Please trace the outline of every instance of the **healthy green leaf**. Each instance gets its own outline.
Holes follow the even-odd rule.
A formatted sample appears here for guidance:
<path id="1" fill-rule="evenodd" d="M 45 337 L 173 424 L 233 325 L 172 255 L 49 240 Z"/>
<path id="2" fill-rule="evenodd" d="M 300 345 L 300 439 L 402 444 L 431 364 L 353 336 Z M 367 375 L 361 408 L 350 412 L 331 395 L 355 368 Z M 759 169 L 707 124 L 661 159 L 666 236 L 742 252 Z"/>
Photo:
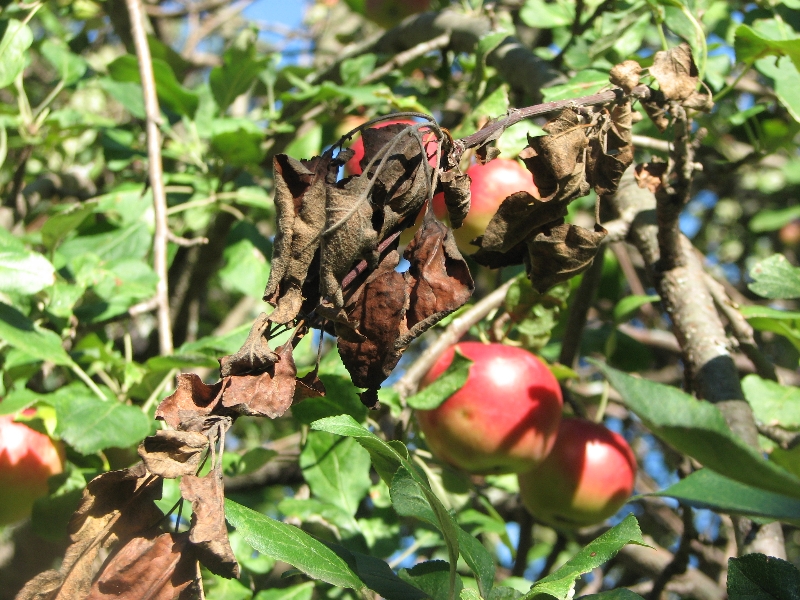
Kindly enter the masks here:
<path id="1" fill-rule="evenodd" d="M 727 590 L 729 600 L 800 600 L 800 571 L 789 562 L 775 557 L 769 557 L 763 554 L 749 554 L 741 557 L 729 559 L 728 564 Z"/>
<path id="2" fill-rule="evenodd" d="M 348 377 L 337 375 L 320 373 L 320 378 L 325 386 L 326 396 L 322 397 L 308 398 L 292 406 L 292 414 L 300 423 L 308 424 L 327 417 L 345 414 L 349 415 L 358 421 L 363 421 L 366 417 L 367 409 L 360 401 L 357 395 L 358 391 Z"/>
<path id="3" fill-rule="evenodd" d="M 446 561 L 438 560 L 430 560 L 416 565 L 411 569 L 401 569 L 398 574 L 401 579 L 412 584 L 424 592 L 433 600 L 450 600 L 448 593 L 450 566 Z M 464 586 L 461 577 L 457 576 L 456 581 L 455 594 L 459 595 Z"/>
<path id="4" fill-rule="evenodd" d="M 759 72 L 773 80 L 775 94 L 796 122 L 800 122 L 800 96 L 795 91 L 800 88 L 800 73 L 789 57 L 782 57 L 776 60 L 773 56 L 756 61 L 756 67 Z"/>
<path id="5" fill-rule="evenodd" d="M 251 600 L 252 596 L 252 591 L 247 587 L 235 579 L 228 579 L 212 574 L 211 579 L 212 582 L 206 596 L 210 600 Z"/>
<path id="6" fill-rule="evenodd" d="M 186 89 L 179 83 L 170 65 L 163 60 L 153 57 L 152 62 L 158 97 L 162 103 L 179 115 L 185 115 L 193 118 L 198 107 L 199 101 L 197 94 Z M 140 84 L 140 78 L 137 57 L 128 54 L 118 58 L 108 65 L 108 72 L 115 81 Z"/>
<path id="7" fill-rule="evenodd" d="M 608 73 L 591 69 L 587 69 L 578 73 L 565 84 L 553 86 L 542 90 L 545 102 L 575 98 L 595 93 L 599 91 L 604 87 L 608 86 Z"/>
<path id="8" fill-rule="evenodd" d="M 53 332 L 34 325 L 31 321 L 15 308 L 0 302 L 0 338 L 10 345 L 38 359 L 52 362 L 58 365 L 72 365 L 72 360 L 63 348 L 60 337 Z"/>
<path id="9" fill-rule="evenodd" d="M 36 392 L 24 387 L 20 387 L 9 391 L 0 403 L 0 415 L 6 415 L 15 414 L 31 406 L 36 403 L 40 396 Z M 8 366 L 6 363 L 5 367 L 7 370 Z"/>
<path id="10" fill-rule="evenodd" d="M 532 27 L 547 29 L 571 25 L 575 18 L 575 9 L 573 4 L 557 2 L 555 3 L 549 3 L 542 0 L 526 0 L 519 14 L 521 20 L 526 24 Z"/>
<path id="11" fill-rule="evenodd" d="M 774 299 L 787 299 L 800 297 L 800 269 L 791 265 L 784 255 L 776 254 L 757 263 L 750 271 L 750 276 L 754 281 L 747 285 L 753 292 L 767 298 Z"/>
<path id="12" fill-rule="evenodd" d="M 88 67 L 87 62 L 82 57 L 71 52 L 67 44 L 57 38 L 47 38 L 41 43 L 40 50 L 45 58 L 55 67 L 59 74 L 65 85 L 69 86 L 81 79 L 85 73 Z"/>
<path id="13" fill-rule="evenodd" d="M 433 410 L 437 408 L 457 391 L 461 389 L 467 380 L 472 361 L 456 351 L 448 368 L 432 383 L 417 393 L 407 399 L 408 406 L 418 410 Z"/>
<path id="14" fill-rule="evenodd" d="M 758 452 L 748 446 L 730 430 L 722 414 L 717 407 L 708 402 L 697 400 L 673 387 L 633 377 L 605 365 L 598 366 L 612 385 L 622 396 L 626 406 L 640 417 L 645 425 L 657 436 L 678 450 L 696 459 L 708 468 L 742 483 L 777 493 L 800 498 L 800 480 L 781 468 L 764 459 Z"/>
<path id="15" fill-rule="evenodd" d="M 800 39 L 784 40 L 775 40 L 767 38 L 747 25 L 741 23 L 736 30 L 734 45 L 738 61 L 747 64 L 752 64 L 757 60 L 769 55 L 782 56 L 788 56 L 794 64 L 796 69 L 800 71 Z"/>
<path id="16" fill-rule="evenodd" d="M 33 35 L 31 29 L 25 24 L 15 19 L 0 20 L 0 34 L 2 38 L 0 42 L 0 89 L 10 85 L 23 70 L 26 64 L 29 49 L 33 41 Z"/>
<path id="17" fill-rule="evenodd" d="M 36 252 L 0 251 L 0 292 L 24 295 L 32 295 L 51 285 L 55 282 L 55 270 L 52 264 L 42 255 Z"/>
<path id="18" fill-rule="evenodd" d="M 570 600 L 573 594 L 576 581 L 580 576 L 603 564 L 615 556 L 621 548 L 628 544 L 645 545 L 638 522 L 633 515 L 629 515 L 623 521 L 588 544 L 564 565 L 549 575 L 539 580 L 522 599 L 529 600 L 543 596 L 551 596 L 561 600 Z"/>
<path id="19" fill-rule="evenodd" d="M 640 595 L 625 588 L 619 588 L 617 589 L 611 590 L 597 594 L 586 595 L 581 597 L 582 600 L 644 600 Z"/>
<path id="20" fill-rule="evenodd" d="M 97 203 L 94 199 L 80 204 L 77 203 L 62 211 L 48 218 L 42 227 L 41 231 L 43 244 L 51 251 L 71 232 L 81 225 L 82 222 L 95 210 Z"/>
<path id="21" fill-rule="evenodd" d="M 707 508 L 718 512 L 783 521 L 796 524 L 800 523 L 800 500 L 749 486 L 720 475 L 709 469 L 701 469 L 666 489 L 653 495 L 671 497 L 697 508 Z"/>
<path id="22" fill-rule="evenodd" d="M 315 584 L 314 582 L 306 582 L 301 584 L 284 588 L 277 588 L 259 591 L 252 600 L 311 600 Z"/>
<path id="23" fill-rule="evenodd" d="M 212 69 L 209 76 L 209 84 L 215 100 L 219 108 L 220 112 L 224 112 L 237 97 L 248 90 L 257 79 L 258 75 L 265 67 L 267 62 L 266 58 L 259 58 L 256 53 L 254 44 L 249 44 L 243 48 L 234 46 L 228 49 L 223 56 L 223 65 Z"/>
<path id="24" fill-rule="evenodd" d="M 621 299 L 614 308 L 613 315 L 614 323 L 622 323 L 632 316 L 637 310 L 643 306 L 660 300 L 659 295 L 631 295 Z"/>
<path id="25" fill-rule="evenodd" d="M 226 498 L 225 503 L 226 519 L 245 539 L 258 552 L 288 563 L 305 573 L 310 577 L 336 586 L 362 590 L 365 586 L 350 566 L 332 550 L 303 531 L 293 526 L 279 522 Z"/>
<path id="26" fill-rule="evenodd" d="M 778 425 L 786 429 L 795 430 L 800 430 L 800 388 L 780 384 L 776 382 L 763 379 L 754 374 L 745 377 L 742 381 L 742 387 L 746 398 L 752 407 L 757 420 L 768 425 Z"/>

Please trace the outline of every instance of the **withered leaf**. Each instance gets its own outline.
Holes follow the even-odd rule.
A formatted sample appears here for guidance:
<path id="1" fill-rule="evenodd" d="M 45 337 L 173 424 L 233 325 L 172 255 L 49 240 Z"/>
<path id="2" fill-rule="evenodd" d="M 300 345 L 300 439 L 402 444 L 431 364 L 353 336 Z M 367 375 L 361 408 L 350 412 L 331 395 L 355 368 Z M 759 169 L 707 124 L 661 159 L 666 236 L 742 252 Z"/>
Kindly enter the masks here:
<path id="1" fill-rule="evenodd" d="M 405 275 L 408 298 L 408 307 L 405 313 L 405 328 L 408 333 L 401 332 L 398 349 L 405 349 L 404 345 L 468 301 L 474 289 L 474 283 L 468 267 L 457 247 L 451 230 L 433 217 L 429 211 L 414 237 L 405 250 L 404 256 L 410 263 L 410 267 Z"/>
<path id="2" fill-rule="evenodd" d="M 277 230 L 274 242 L 270 276 L 264 293 L 264 300 L 276 307 L 270 316 L 270 320 L 277 323 L 287 323 L 294 319 L 300 311 L 303 301 L 302 290 L 310 265 L 319 246 L 321 234 L 325 225 L 326 185 L 338 168 L 338 161 L 333 160 L 329 154 L 307 161 L 300 161 L 279 153 L 273 160 L 275 180 L 275 199 Z"/>
<path id="3" fill-rule="evenodd" d="M 452 169 L 441 174 L 439 181 L 441 186 L 451 225 L 454 229 L 459 228 L 470 209 L 471 201 L 471 194 L 470 189 L 471 181 L 469 175 L 459 173 L 456 169 Z"/>
<path id="4" fill-rule="evenodd" d="M 534 288 L 541 293 L 558 283 L 565 281 L 587 269 L 596 255 L 597 249 L 608 231 L 596 224 L 594 233 L 581 227 L 569 224 L 561 224 L 538 234 L 528 244 L 528 275 Z"/>
<path id="5" fill-rule="evenodd" d="M 669 120 L 665 106 L 662 102 L 654 101 L 642 101 L 641 104 L 648 116 L 660 132 L 666 131 L 669 126 Z"/>
<path id="6" fill-rule="evenodd" d="M 206 384 L 194 373 L 178 374 L 177 388 L 174 393 L 163 400 L 156 411 L 156 419 L 163 420 L 174 429 L 188 430 L 188 424 L 200 417 L 211 414 L 220 402 L 223 389 L 227 384 L 229 380 L 224 380 L 211 385 Z"/>
<path id="7" fill-rule="evenodd" d="M 634 170 L 634 176 L 637 183 L 640 188 L 645 188 L 654 194 L 662 188 L 664 184 L 663 179 L 667 169 L 667 163 L 663 162 L 653 162 L 647 163 L 637 164 Z"/>
<path id="8" fill-rule="evenodd" d="M 70 543 L 59 571 L 46 571 L 27 583 L 16 598 L 23 600 L 33 599 L 48 600 L 72 600 L 86 597 L 91 588 L 99 552 L 151 528 L 160 521 L 163 515 L 153 501 L 161 497 L 162 479 L 147 472 L 142 462 L 128 469 L 107 472 L 90 481 L 83 493 L 83 497 L 68 526 Z"/>
<path id="9" fill-rule="evenodd" d="M 101 573 L 95 582 L 85 600 L 104 600 L 108 599 L 125 600 L 188 600 L 201 597 L 197 592 L 200 584 L 193 549 L 188 543 L 188 535 L 165 533 L 159 535 L 154 534 L 135 537 L 127 543 L 105 564 Z"/>
<path id="10" fill-rule="evenodd" d="M 148 471 L 165 478 L 174 478 L 196 473 L 203 455 L 203 451 L 208 448 L 209 442 L 208 438 L 200 432 L 192 431 L 160 430 L 153 436 L 148 436 L 139 446 L 138 453 L 143 460 Z"/>
<path id="11" fill-rule="evenodd" d="M 627 60 L 614 66 L 610 72 L 610 82 L 614 85 L 621 87 L 626 94 L 630 94 L 634 87 L 639 86 L 640 76 L 642 69 L 638 62 L 631 60 Z"/>
<path id="12" fill-rule="evenodd" d="M 478 263 L 491 269 L 497 269 L 509 266 L 520 265 L 524 263 L 528 251 L 527 246 L 527 242 L 523 241 L 505 252 L 491 251 L 481 248 L 470 256 Z M 478 238 L 478 243 L 482 242 L 483 236 Z"/>
<path id="13" fill-rule="evenodd" d="M 537 230 L 550 223 L 561 219 L 566 215 L 567 206 L 555 200 L 544 201 L 536 198 L 527 192 L 521 191 L 511 195 L 502 202 L 497 211 L 488 224 L 481 241 L 481 249 L 485 252 L 508 252 L 513 248 L 530 237 Z"/>
<path id="14" fill-rule="evenodd" d="M 191 503 L 193 511 L 189 533 L 189 540 L 197 549 L 198 556 L 202 564 L 215 574 L 228 578 L 237 578 L 239 574 L 239 567 L 230 545 L 224 515 L 224 496 L 221 470 L 214 469 L 204 477 L 188 476 L 182 478 L 180 487 L 182 497 Z"/>
<path id="15" fill-rule="evenodd" d="M 621 177 L 633 161 L 632 128 L 632 114 L 630 102 L 626 102 L 613 107 L 599 131 L 590 138 L 590 148 L 587 158 L 587 176 L 595 191 L 600 196 L 613 193 L 617 190 Z"/>
<path id="16" fill-rule="evenodd" d="M 322 397 L 326 395 L 326 390 L 324 384 L 319 377 L 316 369 L 301 377 L 296 379 L 296 384 L 293 402 L 294 404 L 306 398 L 317 397 Z"/>
<path id="17" fill-rule="evenodd" d="M 659 87 L 667 100 L 682 101 L 692 96 L 698 85 L 698 71 L 693 59 L 690 47 L 687 43 L 681 43 L 680 45 L 665 51 L 656 52 L 653 64 L 648 71 L 658 80 Z"/>
<path id="18" fill-rule="evenodd" d="M 560 181 L 569 177 L 573 177 L 576 170 L 576 163 L 581 161 L 583 152 L 587 145 L 586 124 L 582 116 L 575 109 L 567 108 L 543 127 L 549 135 L 529 139 L 530 145 L 546 162 L 556 180 Z"/>
<path id="19" fill-rule="evenodd" d="M 401 353 L 395 348 L 406 308 L 407 293 L 404 276 L 394 270 L 399 263 L 399 254 L 393 249 L 383 259 L 376 270 L 368 276 L 360 290 L 349 300 L 347 309 L 350 320 L 359 322 L 359 332 L 366 338 L 362 341 L 354 342 L 339 337 L 338 349 L 344 365 L 351 374 L 354 385 L 364 388 L 377 388 L 391 372 L 399 360 Z"/>
<path id="20" fill-rule="evenodd" d="M 220 358 L 220 373 L 221 377 L 238 374 L 262 371 L 279 359 L 278 355 L 270 349 L 265 333 L 269 325 L 270 320 L 265 313 L 261 313 L 252 326 L 247 338 L 243 345 L 235 354 Z"/>
<path id="21" fill-rule="evenodd" d="M 265 416 L 272 419 L 282 416 L 292 403 L 295 391 L 296 375 L 297 371 L 292 354 L 292 345 L 288 343 L 278 349 L 278 356 L 280 360 L 272 364 L 262 373 L 255 375 L 244 374 L 231 376 L 226 379 L 226 385 L 222 394 L 222 406 L 240 414 L 255 416 Z"/>

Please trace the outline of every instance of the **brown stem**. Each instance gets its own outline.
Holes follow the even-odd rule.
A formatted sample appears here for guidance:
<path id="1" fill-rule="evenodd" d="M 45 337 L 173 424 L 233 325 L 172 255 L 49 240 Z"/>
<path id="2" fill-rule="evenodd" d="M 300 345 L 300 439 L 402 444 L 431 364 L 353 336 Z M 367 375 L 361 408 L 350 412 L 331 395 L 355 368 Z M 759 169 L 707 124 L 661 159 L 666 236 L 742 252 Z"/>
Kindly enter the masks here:
<path id="1" fill-rule="evenodd" d="M 693 510 L 688 506 L 683 504 L 682 511 L 683 531 L 681 537 L 680 544 L 671 561 L 661 572 L 657 579 L 653 582 L 653 587 L 648 597 L 648 600 L 659 600 L 663 591 L 671 579 L 676 576 L 686 572 L 688 566 L 690 553 L 692 549 L 692 542 L 695 538 L 697 534 L 693 523 Z"/>
<path id="2" fill-rule="evenodd" d="M 164 186 L 161 150 L 161 134 L 159 128 L 161 116 L 157 95 L 151 57 L 144 25 L 144 15 L 141 0 L 125 0 L 131 23 L 131 32 L 138 60 L 145 107 L 148 156 L 148 175 L 152 190 L 155 216 L 155 228 L 153 252 L 154 269 L 159 278 L 156 287 L 159 346 L 160 355 L 168 355 L 173 353 L 173 345 L 169 309 L 168 277 L 167 268 L 167 243 L 168 235 L 166 191 Z"/>
<path id="3" fill-rule="evenodd" d="M 522 510 L 519 521 L 519 542 L 517 548 L 517 555 L 512 570 L 511 575 L 517 577 L 523 577 L 528 564 L 528 555 L 533 543 L 533 518 L 527 510 Z"/>

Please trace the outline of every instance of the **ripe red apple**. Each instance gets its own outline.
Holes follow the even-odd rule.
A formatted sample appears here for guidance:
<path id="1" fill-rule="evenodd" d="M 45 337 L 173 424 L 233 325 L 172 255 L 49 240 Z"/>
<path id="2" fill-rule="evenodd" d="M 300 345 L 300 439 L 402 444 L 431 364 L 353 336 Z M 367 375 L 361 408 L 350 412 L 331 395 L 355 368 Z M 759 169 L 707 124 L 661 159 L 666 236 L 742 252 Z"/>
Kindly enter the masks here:
<path id="1" fill-rule="evenodd" d="M 18 521 L 30 515 L 34 501 L 48 493 L 47 481 L 50 476 L 63 472 L 63 449 L 55 444 L 48 436 L 38 432 L 24 424 L 13 422 L 13 416 L 1 416 L 0 421 L 0 526 Z"/>
<path id="2" fill-rule="evenodd" d="M 365 11 L 365 16 L 369 19 L 385 28 L 390 28 L 397 24 L 408 16 L 428 10 L 430 6 L 430 0 L 366 0 Z"/>
<path id="3" fill-rule="evenodd" d="M 354 151 L 354 155 L 345 165 L 345 173 L 348 175 L 360 175 L 362 171 L 360 163 L 364 155 L 364 144 L 360 135 L 349 148 Z M 429 157 L 429 162 L 431 166 L 435 166 L 436 146 L 435 136 L 431 133 L 422 133 L 425 144 L 426 152 Z M 374 128 L 381 128 L 389 125 L 396 124 L 415 125 L 420 123 L 406 119 L 400 119 L 398 120 L 391 120 L 378 123 L 372 126 Z M 354 127 L 361 123 L 357 123 Z"/>
<path id="4" fill-rule="evenodd" d="M 623 437 L 603 426 L 583 419 L 570 418 L 562 420 L 555 444 L 547 458 L 536 468 L 518 475 L 521 501 L 535 518 L 550 525 L 565 528 L 574 528 L 600 523 L 617 512 L 632 494 L 637 467 L 635 456 Z"/>
<path id="5" fill-rule="evenodd" d="M 520 348 L 498 344 L 485 344 L 478 342 L 461 342 L 444 353 L 422 380 L 423 387 L 434 381 L 452 362 L 455 349 L 473 361 L 465 385 L 435 410 L 417 410 L 417 419 L 429 447 L 438 458 L 464 470 L 474 473 L 516 472 L 531 469 L 546 457 L 554 443 L 560 421 L 563 402 L 559 384 L 545 364 L 532 354 Z"/>
<path id="6" fill-rule="evenodd" d="M 488 224 L 503 200 L 515 192 L 526 191 L 535 197 L 540 198 L 539 191 L 530 172 L 515 160 L 498 158 L 484 164 L 473 164 L 465 172 L 470 176 L 471 208 L 460 228 L 453 231 L 460 250 L 466 253 L 474 253 L 478 248 L 469 242 L 483 234 Z M 437 194 L 433 200 L 434 211 L 439 218 L 444 217 L 447 213 L 443 194 Z"/>

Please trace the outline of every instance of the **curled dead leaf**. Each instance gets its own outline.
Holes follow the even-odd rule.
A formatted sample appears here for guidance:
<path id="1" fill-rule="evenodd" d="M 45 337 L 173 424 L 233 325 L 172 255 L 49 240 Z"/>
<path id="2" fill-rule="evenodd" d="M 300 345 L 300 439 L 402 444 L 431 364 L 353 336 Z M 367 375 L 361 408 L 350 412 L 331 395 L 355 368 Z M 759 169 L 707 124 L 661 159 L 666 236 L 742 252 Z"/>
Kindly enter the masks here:
<path id="1" fill-rule="evenodd" d="M 252 375 L 248 374 L 234 375 L 226 378 L 222 394 L 222 406 L 235 413 L 254 416 L 265 416 L 273 419 L 282 416 L 292 403 L 294 396 L 297 371 L 292 354 L 292 345 L 288 343 L 278 349 L 278 361 L 271 364 L 261 373 Z"/>
<path id="2" fill-rule="evenodd" d="M 660 89 L 667 101 L 684 101 L 695 93 L 698 83 L 698 71 L 693 59 L 691 49 L 687 43 L 683 43 L 668 50 L 656 52 L 653 64 L 648 71 L 657 80 Z"/>
<path id="3" fill-rule="evenodd" d="M 663 188 L 664 184 L 663 178 L 666 173 L 668 165 L 664 162 L 652 162 L 639 164 L 635 167 L 634 176 L 639 187 L 647 189 L 654 194 L 658 191 Z"/>
<path id="4" fill-rule="evenodd" d="M 441 186 L 451 226 L 455 229 L 459 228 L 462 224 L 464 219 L 469 211 L 471 203 L 471 194 L 470 189 L 471 181 L 469 176 L 465 174 L 460 174 L 457 170 L 453 169 L 441 174 L 439 182 Z"/>
<path id="5" fill-rule="evenodd" d="M 204 451 L 208 448 L 209 442 L 207 436 L 200 432 L 192 431 L 160 430 L 155 435 L 147 437 L 139 446 L 138 452 L 149 472 L 165 478 L 174 478 L 193 474 L 197 471 Z"/>
<path id="6" fill-rule="evenodd" d="M 191 429 L 199 430 L 199 428 L 189 426 L 192 422 L 206 415 L 210 415 L 217 407 L 221 400 L 223 390 L 229 380 L 220 381 L 212 385 L 205 384 L 196 374 L 190 373 L 178 374 L 177 386 L 176 391 L 162 401 L 156 411 L 156 419 L 163 420 L 174 429 L 187 430 Z"/>
<path id="7" fill-rule="evenodd" d="M 628 60 L 614 66 L 610 72 L 610 82 L 614 85 L 621 87 L 626 94 L 630 94 L 633 89 L 639 85 L 640 76 L 642 69 L 638 62 L 632 60 Z"/>
<path id="8" fill-rule="evenodd" d="M 571 278 L 587 269 L 596 255 L 600 244 L 608 232 L 602 227 L 596 224 L 593 232 L 578 226 L 569 224 L 561 224 L 538 234 L 528 244 L 529 253 L 527 266 L 529 279 L 536 290 L 542 293 L 556 284 Z"/>

